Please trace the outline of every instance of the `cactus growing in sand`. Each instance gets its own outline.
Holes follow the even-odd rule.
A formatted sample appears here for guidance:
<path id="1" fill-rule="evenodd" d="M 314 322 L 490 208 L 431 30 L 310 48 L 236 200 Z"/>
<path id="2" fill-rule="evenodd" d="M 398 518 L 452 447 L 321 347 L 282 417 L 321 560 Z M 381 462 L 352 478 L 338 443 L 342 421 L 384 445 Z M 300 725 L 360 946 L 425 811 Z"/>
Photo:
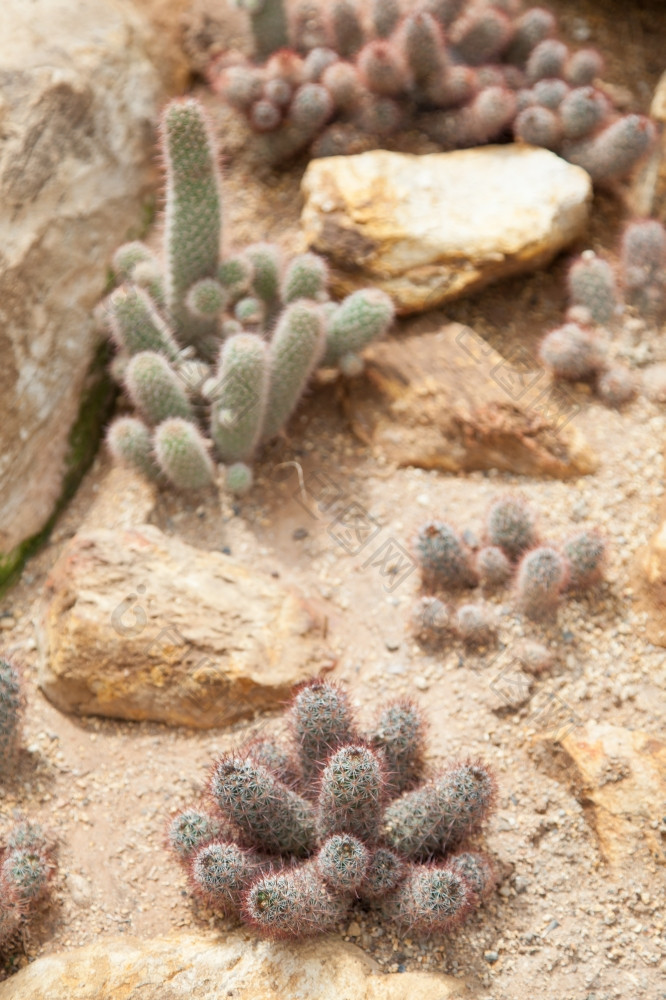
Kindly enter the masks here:
<path id="1" fill-rule="evenodd" d="M 417 559 L 424 575 L 444 589 L 455 589 L 477 585 L 478 580 L 473 564 L 472 554 L 454 528 L 444 522 L 430 521 L 419 530 L 414 546 Z"/>
<path id="2" fill-rule="evenodd" d="M 148 247 L 136 241 L 118 249 L 113 262 L 122 285 L 106 300 L 106 324 L 118 353 L 112 365 L 138 415 L 121 417 L 108 428 L 108 443 L 113 456 L 159 482 L 168 482 L 184 490 L 200 489 L 216 481 L 215 459 L 227 464 L 226 487 L 241 495 L 253 485 L 249 463 L 261 443 L 276 436 L 299 402 L 316 364 L 325 363 L 355 374 L 363 368 L 360 353 L 366 344 L 384 333 L 394 318 L 390 297 L 375 289 L 361 289 L 337 304 L 329 301 L 327 266 L 312 252 L 286 260 L 273 243 L 255 243 L 221 260 L 222 208 L 218 150 L 202 107 L 195 99 L 172 100 L 163 113 L 160 134 L 166 177 L 164 268 Z M 318 85 L 304 84 L 295 90 L 294 128 L 308 121 Z M 278 75 L 287 71 L 289 56 L 277 53 L 272 97 L 277 101 L 287 84 Z M 236 74 L 235 82 L 254 99 L 251 81 Z"/>
<path id="3" fill-rule="evenodd" d="M 9 774 L 14 765 L 18 748 L 22 701 L 21 691 L 18 670 L 10 660 L 0 656 L 0 778 Z"/>
<path id="4" fill-rule="evenodd" d="M 39 825 L 25 820 L 16 824 L 0 842 L 0 955 L 10 953 L 18 942 L 17 937 L 22 922 L 30 919 L 39 905 L 47 898 L 56 867 L 54 857 L 54 846 Z"/>
<path id="5" fill-rule="evenodd" d="M 520 608 L 528 617 L 536 620 L 550 617 L 556 610 L 562 593 L 568 581 L 569 574 L 567 560 L 556 550 L 546 545 L 531 550 L 523 558 L 518 568 L 516 584 L 516 594 Z"/>
<path id="6" fill-rule="evenodd" d="M 469 833 L 476 832 L 495 802 L 495 782 L 486 766 L 477 761 L 452 764 L 441 773 L 425 774 L 425 724 L 417 707 L 408 701 L 387 705 L 366 734 L 352 715 L 345 695 L 333 685 L 317 680 L 304 686 L 294 699 L 289 715 L 289 736 L 283 749 L 263 738 L 217 760 L 208 786 L 212 810 L 189 809 L 171 820 L 169 839 L 175 856 L 188 873 L 191 890 L 216 911 L 235 914 L 264 936 L 276 938 L 301 938 L 330 930 L 346 917 L 356 897 L 381 910 L 382 917 L 420 933 L 448 932 L 491 892 L 496 881 L 491 862 L 481 853 L 460 850 Z"/>

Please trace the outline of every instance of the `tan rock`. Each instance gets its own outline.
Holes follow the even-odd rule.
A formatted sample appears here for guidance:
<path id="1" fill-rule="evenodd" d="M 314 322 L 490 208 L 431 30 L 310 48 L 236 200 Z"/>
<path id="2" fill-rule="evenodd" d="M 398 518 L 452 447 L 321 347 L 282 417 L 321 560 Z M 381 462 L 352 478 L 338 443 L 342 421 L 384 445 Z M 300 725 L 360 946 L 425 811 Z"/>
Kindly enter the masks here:
<path id="1" fill-rule="evenodd" d="M 0 577 L 3 558 L 44 526 L 61 491 L 67 460 L 75 466 L 79 456 L 69 451 L 68 438 L 77 415 L 99 339 L 93 320 L 93 309 L 104 290 L 111 253 L 141 221 L 142 201 L 155 182 L 154 122 L 165 97 L 179 85 L 162 63 L 159 71 L 153 63 L 154 29 L 127 0 L 5 0 L 0 5 L 0 72 L 2 76 L 0 170 L 0 352 L 3 362 L 0 416 L 0 506 L 4 512 L 0 529 Z"/>
<path id="2" fill-rule="evenodd" d="M 525 146 L 507 145 L 415 156 L 377 150 L 352 156 L 317 159 L 310 162 L 301 184 L 305 202 L 301 220 L 306 244 L 327 257 L 333 266 L 332 285 L 342 295 L 371 282 L 390 294 L 402 314 L 428 309 L 506 276 L 526 272 L 543 266 L 585 230 L 592 193 L 590 176 L 548 151 Z"/>
<path id="3" fill-rule="evenodd" d="M 662 819 L 666 800 L 666 742 L 646 732 L 632 731 L 613 725 L 588 721 L 567 731 L 560 742 L 567 759 L 567 775 L 573 783 L 575 794 L 586 807 L 586 813 L 595 830 L 603 856 L 611 865 L 630 861 L 635 865 L 646 851 L 658 862 L 666 863 L 666 850 L 661 830 L 653 828 L 653 823 Z"/>
<path id="4" fill-rule="evenodd" d="M 462 981 L 438 973 L 410 972 L 399 975 L 381 973 L 377 964 L 357 947 L 332 938 L 303 943 L 289 944 L 260 941 L 247 933 L 240 931 L 226 935 L 180 934 L 147 941 L 126 937 L 100 938 L 93 945 L 38 959 L 0 986 L 0 1000 L 140 1000 L 217 1000 L 227 996 L 239 1000 L 413 1000 L 445 1000 L 463 996 L 474 999 Z"/>
<path id="5" fill-rule="evenodd" d="M 664 72 L 657 85 L 650 109 L 650 115 L 660 126 L 658 140 L 650 155 L 644 161 L 636 173 L 629 194 L 629 206 L 634 214 L 643 217 L 655 217 L 666 224 L 666 72 Z"/>
<path id="6" fill-rule="evenodd" d="M 666 646 L 666 518 L 661 524 L 647 546 L 638 555 L 638 589 L 643 609 L 648 612 L 645 627 L 648 640 L 656 645 Z"/>
<path id="7" fill-rule="evenodd" d="M 353 382 L 347 400 L 347 408 L 355 434 L 395 464 L 455 472 L 494 468 L 522 474 L 568 478 L 595 471 L 598 462 L 572 421 L 579 408 L 567 390 L 551 383 L 547 375 L 526 354 L 505 360 L 469 328 L 451 323 L 439 331 L 371 345 L 365 355 L 367 363 L 365 376 Z"/>
<path id="8" fill-rule="evenodd" d="M 294 686 L 318 672 L 324 655 L 316 612 L 296 593 L 267 575 L 246 568 L 224 554 L 195 549 L 149 524 L 131 528 L 87 529 L 72 539 L 49 575 L 40 628 L 39 682 L 46 695 L 61 709 L 83 715 L 92 714 L 135 720 L 147 719 L 202 728 L 225 725 L 282 702 Z"/>
<path id="9" fill-rule="evenodd" d="M 190 65 L 183 48 L 184 34 L 184 18 L 191 6 L 193 0 L 129 0 L 150 26 L 148 45 L 149 54 L 158 69 L 165 77 L 167 86 L 174 92 L 181 92 L 186 88 L 190 74 Z"/>

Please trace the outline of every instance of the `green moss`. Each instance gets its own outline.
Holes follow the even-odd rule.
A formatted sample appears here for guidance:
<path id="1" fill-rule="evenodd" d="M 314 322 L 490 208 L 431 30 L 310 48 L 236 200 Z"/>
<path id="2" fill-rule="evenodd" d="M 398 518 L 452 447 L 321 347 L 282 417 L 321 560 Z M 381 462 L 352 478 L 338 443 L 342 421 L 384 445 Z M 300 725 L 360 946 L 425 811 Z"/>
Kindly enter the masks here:
<path id="1" fill-rule="evenodd" d="M 105 424 L 111 414 L 116 392 L 107 370 L 110 353 L 110 346 L 105 342 L 100 344 L 91 362 L 77 419 L 70 432 L 61 494 L 47 523 L 37 534 L 25 540 L 9 553 L 0 555 L 0 595 L 4 593 L 16 580 L 26 560 L 37 551 L 47 539 L 60 513 L 74 494 L 84 475 L 93 461 L 101 440 Z"/>

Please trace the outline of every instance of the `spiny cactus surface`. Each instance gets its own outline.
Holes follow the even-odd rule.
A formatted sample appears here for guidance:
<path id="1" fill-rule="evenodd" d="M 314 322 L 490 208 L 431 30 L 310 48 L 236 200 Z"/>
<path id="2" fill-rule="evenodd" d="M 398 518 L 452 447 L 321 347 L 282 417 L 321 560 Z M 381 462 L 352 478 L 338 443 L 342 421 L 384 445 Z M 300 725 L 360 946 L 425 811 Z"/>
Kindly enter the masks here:
<path id="1" fill-rule="evenodd" d="M 312 252 L 286 260 L 276 246 L 262 241 L 221 259 L 223 213 L 218 150 L 203 108 L 195 99 L 172 100 L 163 113 L 160 132 L 166 183 L 164 267 L 148 247 L 137 241 L 123 245 L 114 256 L 114 266 L 121 285 L 105 301 L 106 326 L 117 351 L 112 367 L 138 415 L 120 417 L 108 430 L 108 443 L 113 456 L 157 481 L 169 482 L 183 490 L 201 489 L 216 480 L 214 459 L 227 464 L 226 487 L 240 495 L 252 487 L 251 462 L 259 445 L 277 435 L 299 402 L 315 366 L 324 363 L 356 376 L 362 369 L 361 349 L 389 328 L 394 312 L 390 297 L 374 289 L 360 289 L 338 304 L 329 300 L 327 266 Z M 268 92 L 278 108 L 293 91 L 291 127 L 302 128 L 315 115 L 318 98 L 330 104 L 328 92 L 316 83 L 297 84 L 289 53 L 278 53 L 266 69 L 272 74 Z M 234 67 L 234 98 L 240 105 L 258 91 L 241 67 Z M 261 20 L 266 15 L 274 32 L 279 21 L 268 18 L 271 0 L 242 3 Z"/>
<path id="2" fill-rule="evenodd" d="M 403 700 L 384 707 L 368 731 L 359 726 L 343 693 L 334 685 L 316 680 L 299 690 L 288 713 L 289 732 L 285 743 L 262 739 L 221 757 L 212 768 L 207 809 L 190 808 L 171 820 L 168 839 L 176 859 L 186 869 L 192 891 L 218 912 L 234 913 L 264 936 L 276 938 L 298 938 L 326 932 L 343 920 L 357 897 L 402 928 L 425 934 L 447 933 L 492 891 L 496 881 L 491 862 L 474 849 L 461 850 L 469 834 L 476 832 L 495 802 L 495 781 L 486 766 L 476 760 L 453 763 L 441 773 L 425 774 L 425 721 L 415 704 Z"/>
<path id="3" fill-rule="evenodd" d="M 56 869 L 54 845 L 38 824 L 23 820 L 14 825 L 0 843 L 0 955 L 9 954 L 19 942 L 18 933 L 22 923 L 31 919 L 39 905 L 47 898 Z"/>

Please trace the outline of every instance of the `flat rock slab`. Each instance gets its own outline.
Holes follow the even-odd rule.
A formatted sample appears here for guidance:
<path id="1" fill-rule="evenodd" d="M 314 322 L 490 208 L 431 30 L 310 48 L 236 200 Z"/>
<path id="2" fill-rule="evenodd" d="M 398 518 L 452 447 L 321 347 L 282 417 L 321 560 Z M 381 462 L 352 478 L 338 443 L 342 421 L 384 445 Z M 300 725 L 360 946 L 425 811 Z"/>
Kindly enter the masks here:
<path id="1" fill-rule="evenodd" d="M 666 741 L 647 732 L 633 731 L 609 724 L 588 722 L 569 731 L 562 739 L 561 745 L 568 759 L 575 795 L 586 805 L 605 860 L 614 866 L 629 862 L 636 864 L 646 851 L 659 863 L 666 863 L 666 847 L 659 829 L 653 829 L 654 820 L 660 821 L 666 811 Z"/>
<path id="2" fill-rule="evenodd" d="M 223 937 L 182 934 L 145 941 L 124 937 L 102 938 L 93 945 L 38 959 L 0 986 L 0 1000 L 140 1000 L 219 1000 L 230 996 L 237 1000 L 429 1000 L 445 1000 L 464 996 L 474 1000 L 461 981 L 438 973 L 410 972 L 399 975 L 382 973 L 376 963 L 355 946 L 331 938 L 303 944 L 284 944 L 259 941 L 240 931 Z"/>
<path id="3" fill-rule="evenodd" d="M 578 407 L 568 391 L 551 382 L 543 369 L 526 367 L 527 355 L 504 359 L 470 328 L 451 323 L 439 331 L 375 344 L 366 350 L 366 374 L 351 384 L 346 406 L 355 434 L 398 466 L 413 466 L 455 473 L 494 468 L 515 473 L 566 479 L 593 472 L 599 463 L 573 423 Z"/>
<path id="4" fill-rule="evenodd" d="M 150 525 L 129 528 L 86 530 L 73 538 L 50 573 L 40 624 L 40 685 L 50 700 L 65 711 L 204 728 L 227 725 L 258 710 L 278 706 L 296 685 L 319 672 L 325 655 L 316 612 L 296 593 L 265 574 L 249 569 L 222 553 L 198 550 Z"/>
<path id="5" fill-rule="evenodd" d="M 317 159 L 310 162 L 301 184 L 305 202 L 301 220 L 306 242 L 314 250 L 325 255 L 333 267 L 332 286 L 343 295 L 371 283 L 391 295 L 400 314 L 427 310 L 496 280 L 544 266 L 586 229 L 593 188 L 588 174 L 546 150 L 520 145 L 506 145 L 419 156 L 377 150 L 352 156 Z"/>

